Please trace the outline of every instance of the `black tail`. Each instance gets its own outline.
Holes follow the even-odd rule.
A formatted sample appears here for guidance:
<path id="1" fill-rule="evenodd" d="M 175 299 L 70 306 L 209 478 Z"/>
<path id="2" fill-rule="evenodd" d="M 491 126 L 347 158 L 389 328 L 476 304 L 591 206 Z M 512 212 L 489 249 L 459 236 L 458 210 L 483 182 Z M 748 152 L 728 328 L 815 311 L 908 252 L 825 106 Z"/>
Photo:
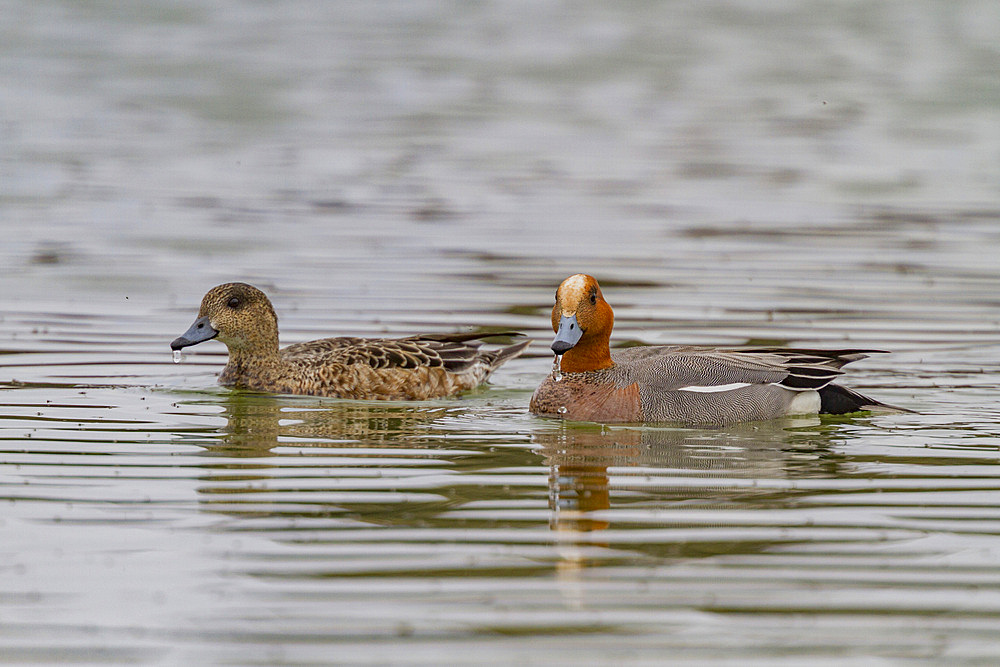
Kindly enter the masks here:
<path id="1" fill-rule="evenodd" d="M 830 383 L 818 390 L 821 400 L 820 413 L 831 414 L 844 414 L 862 411 L 892 411 L 906 413 L 910 413 L 914 411 L 883 403 L 865 396 L 859 393 L 839 385 Z"/>

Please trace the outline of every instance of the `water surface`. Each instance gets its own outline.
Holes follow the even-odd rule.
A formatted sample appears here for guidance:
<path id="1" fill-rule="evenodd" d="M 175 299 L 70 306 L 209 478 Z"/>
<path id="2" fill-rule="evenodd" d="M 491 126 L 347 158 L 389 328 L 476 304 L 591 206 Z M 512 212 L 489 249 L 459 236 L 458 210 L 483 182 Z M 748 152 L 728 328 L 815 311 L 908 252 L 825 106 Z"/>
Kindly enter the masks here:
<path id="1" fill-rule="evenodd" d="M 995 68 L 1000 10 L 988 3 L 887 2 L 876 6 L 790 2 L 765 10 L 746 3 L 343 3 L 148 2 L 140 5 L 0 2 L 0 227 L 0 662 L 57 664 L 658 663 L 662 660 L 769 664 L 856 661 L 989 664 L 999 652 L 1000 582 L 1000 265 L 1000 79 Z M 846 384 L 918 414 L 796 419 L 715 429 L 565 424 L 528 415 L 529 394 L 550 369 L 548 313 L 559 280 L 581 270 L 598 276 L 615 311 L 618 342 L 868 347 L 892 351 L 853 365 Z M 253 282 L 274 299 L 285 344 L 328 335 L 390 335 L 496 327 L 523 331 L 538 342 L 476 393 L 427 403 L 370 403 L 232 392 L 214 384 L 225 354 L 218 343 L 198 345 L 174 365 L 167 344 L 188 327 L 207 288 L 230 279 Z"/>

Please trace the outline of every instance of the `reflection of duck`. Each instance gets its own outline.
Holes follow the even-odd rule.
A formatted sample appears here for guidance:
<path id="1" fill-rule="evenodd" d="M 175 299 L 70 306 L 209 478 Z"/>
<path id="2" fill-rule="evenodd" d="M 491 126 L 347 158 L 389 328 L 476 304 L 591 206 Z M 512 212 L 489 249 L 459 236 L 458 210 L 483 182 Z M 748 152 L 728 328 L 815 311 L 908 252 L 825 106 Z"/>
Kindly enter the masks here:
<path id="1" fill-rule="evenodd" d="M 484 425 L 467 404 L 448 401 L 435 404 L 419 403 L 355 402 L 304 397 L 280 397 L 256 393 L 224 393 L 210 405 L 221 407 L 225 423 L 211 443 L 205 446 L 206 470 L 200 490 L 201 500 L 217 512 L 231 512 L 234 496 L 243 495 L 237 514 L 244 515 L 252 504 L 256 516 L 273 513 L 282 517 L 336 514 L 383 525 L 404 525 L 435 520 L 439 513 L 456 507 L 456 498 L 486 497 L 509 500 L 512 490 L 505 485 L 462 484 L 450 473 L 532 468 L 538 465 L 539 454 L 531 448 L 483 446 Z M 307 488 L 308 496 L 298 497 L 287 507 L 285 493 Z M 528 494 L 540 492 L 538 480 L 531 474 Z"/>
<path id="2" fill-rule="evenodd" d="M 226 424 L 221 430 L 221 443 L 210 445 L 204 455 L 212 457 L 198 491 L 204 507 L 210 511 L 239 516 L 317 517 L 335 515 L 343 519 L 365 517 L 365 522 L 380 523 L 388 507 L 401 507 L 396 501 L 384 505 L 370 500 L 372 479 L 385 480 L 383 494 L 397 494 L 392 479 L 399 479 L 401 488 L 406 486 L 407 478 L 397 477 L 401 459 L 405 461 L 411 454 L 390 455 L 385 450 L 414 448 L 413 435 L 458 408 L 399 403 L 331 401 L 321 399 L 235 392 L 224 396 L 221 403 Z M 448 502 L 437 494 L 417 489 L 397 492 L 406 499 L 407 511 L 437 512 Z M 417 457 L 420 462 L 443 458 L 437 450 L 429 450 L 427 457 Z M 403 511 L 386 514 L 394 520 L 406 521 Z M 220 462 L 219 455 L 233 460 Z"/>
<path id="3" fill-rule="evenodd" d="M 223 416 L 228 421 L 223 430 L 222 450 L 235 454 L 244 453 L 250 456 L 258 456 L 281 444 L 293 441 L 299 446 L 309 446 L 310 441 L 318 441 L 319 446 L 329 447 L 332 440 L 343 446 L 353 441 L 378 442 L 382 446 L 390 446 L 418 428 L 447 414 L 451 408 L 413 405 L 338 401 L 313 402 L 307 399 L 281 398 L 258 394 L 234 393 L 225 398 Z"/>
<path id="4" fill-rule="evenodd" d="M 277 317 L 270 301 L 260 290 L 243 283 L 228 283 L 213 288 L 203 298 L 197 319 L 187 331 L 170 344 L 175 351 L 216 337 L 227 345 L 229 360 L 219 379 L 221 384 L 261 391 L 357 399 L 422 400 L 450 395 L 475 388 L 503 363 L 521 353 L 531 341 L 525 341 L 489 352 L 480 352 L 478 339 L 494 334 L 426 334 L 398 339 L 330 338 L 291 345 L 279 350 Z"/>
<path id="5" fill-rule="evenodd" d="M 826 413 L 838 414 L 873 409 L 899 410 L 831 382 L 842 374 L 841 366 L 863 358 L 873 350 L 802 350 L 778 348 L 732 349 L 680 346 L 641 346 L 610 351 L 609 343 L 614 321 L 613 311 L 604 299 L 597 281 L 589 275 L 577 274 L 565 279 L 557 290 L 551 325 L 557 334 L 551 349 L 561 357 L 558 369 L 541 383 L 530 400 L 532 413 L 582 421 L 613 422 L 673 422 L 723 424 L 770 419 L 787 415 Z"/>
<path id="6" fill-rule="evenodd" d="M 588 513 L 612 508 L 612 490 L 623 500 L 630 501 L 654 494 L 659 502 L 693 504 L 703 508 L 732 505 L 741 495 L 763 493 L 758 489 L 711 484 L 716 478 L 769 479 L 818 475 L 827 476 L 836 470 L 836 464 L 822 456 L 830 437 L 816 429 L 821 422 L 814 417 L 731 427 L 724 430 L 680 428 L 566 426 L 557 430 L 540 432 L 532 439 L 543 446 L 542 452 L 550 468 L 550 507 L 553 511 L 552 529 L 584 532 L 609 528 L 607 517 L 595 518 Z M 710 480 L 703 484 L 679 484 L 677 479 Z"/>
<path id="7" fill-rule="evenodd" d="M 723 429 L 665 428 L 561 424 L 561 428 L 537 432 L 533 437 L 549 466 L 550 528 L 557 533 L 558 581 L 567 605 L 582 605 L 585 598 L 582 571 L 621 557 L 633 561 L 703 558 L 719 554 L 758 553 L 785 539 L 762 532 L 760 537 L 727 531 L 728 509 L 749 510 L 750 522 L 755 510 L 783 505 L 799 491 L 767 485 L 759 489 L 756 480 L 837 475 L 837 466 L 827 455 L 832 435 L 817 417 L 807 417 L 737 425 Z M 639 540 L 628 538 L 638 529 L 646 529 Z"/>

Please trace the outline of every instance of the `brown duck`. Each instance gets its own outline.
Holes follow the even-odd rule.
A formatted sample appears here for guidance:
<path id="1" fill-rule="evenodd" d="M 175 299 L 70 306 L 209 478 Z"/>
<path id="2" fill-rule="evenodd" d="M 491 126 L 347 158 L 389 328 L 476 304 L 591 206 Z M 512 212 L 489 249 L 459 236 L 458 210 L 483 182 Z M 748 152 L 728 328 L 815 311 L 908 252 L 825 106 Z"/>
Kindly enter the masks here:
<path id="1" fill-rule="evenodd" d="M 186 332 L 171 343 L 171 349 L 177 350 L 215 338 L 225 344 L 229 352 L 229 361 L 218 379 L 221 384 L 250 390 L 368 400 L 421 400 L 446 396 L 477 387 L 499 366 L 520 354 L 531 342 L 525 341 L 489 352 L 480 352 L 478 339 L 486 336 L 511 334 L 424 334 L 399 339 L 329 338 L 294 344 L 279 350 L 277 316 L 267 296 L 255 287 L 244 283 L 229 283 L 213 287 L 203 298 L 197 319 Z"/>
<path id="2" fill-rule="evenodd" d="M 594 277 L 578 273 L 563 281 L 557 291 L 551 322 L 556 335 L 551 347 L 557 356 L 558 368 L 544 380 L 531 397 L 530 410 L 536 414 L 583 421 L 610 422 L 672 422 L 722 424 L 770 419 L 788 415 L 826 413 L 840 414 L 873 409 L 908 412 L 885 404 L 832 382 L 842 374 L 841 367 L 879 350 L 852 349 L 828 350 L 771 348 L 720 348 L 681 346 L 640 346 L 610 351 L 609 343 L 615 317 Z"/>

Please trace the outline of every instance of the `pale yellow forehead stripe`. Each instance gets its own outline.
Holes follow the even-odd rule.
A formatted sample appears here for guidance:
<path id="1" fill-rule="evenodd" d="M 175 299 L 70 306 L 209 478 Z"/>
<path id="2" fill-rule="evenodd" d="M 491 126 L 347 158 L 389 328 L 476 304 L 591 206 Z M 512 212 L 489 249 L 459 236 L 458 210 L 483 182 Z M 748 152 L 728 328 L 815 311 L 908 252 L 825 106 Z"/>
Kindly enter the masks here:
<path id="1" fill-rule="evenodd" d="M 573 304 L 573 309 L 563 308 L 563 315 L 567 317 L 572 316 L 575 312 L 575 306 L 588 296 L 588 292 L 587 285 L 589 277 L 584 274 L 576 274 L 563 281 L 559 288 L 560 301 L 565 304 Z"/>

